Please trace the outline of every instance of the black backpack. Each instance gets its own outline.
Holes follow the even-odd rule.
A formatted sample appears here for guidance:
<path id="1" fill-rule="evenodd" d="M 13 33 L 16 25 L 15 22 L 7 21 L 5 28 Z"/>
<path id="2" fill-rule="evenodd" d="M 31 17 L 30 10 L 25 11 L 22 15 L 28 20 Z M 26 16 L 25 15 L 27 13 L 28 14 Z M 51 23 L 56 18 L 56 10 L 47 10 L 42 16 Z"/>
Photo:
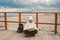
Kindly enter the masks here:
<path id="1" fill-rule="evenodd" d="M 17 33 L 22 33 L 24 28 L 23 25 L 24 24 L 19 24 L 19 26 L 17 30 Z"/>

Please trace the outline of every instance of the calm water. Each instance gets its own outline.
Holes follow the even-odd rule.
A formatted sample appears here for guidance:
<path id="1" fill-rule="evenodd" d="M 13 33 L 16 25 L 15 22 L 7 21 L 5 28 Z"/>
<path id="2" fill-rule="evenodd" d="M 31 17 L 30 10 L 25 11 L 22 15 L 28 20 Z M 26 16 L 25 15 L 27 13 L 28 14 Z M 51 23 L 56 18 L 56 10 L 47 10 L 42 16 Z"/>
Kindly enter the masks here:
<path id="1" fill-rule="evenodd" d="M 10 14 L 6 16 L 9 17 L 17 17 L 19 16 L 15 14 L 13 15 L 14 14 Z M 22 16 L 33 16 L 34 15 L 35 17 L 35 14 L 22 14 Z M 2 15 L 0 15 L 0 18 L 4 18 L 4 16 Z"/>
<path id="2" fill-rule="evenodd" d="M 6 17 L 19 17 L 16 15 L 9 15 Z M 4 16 L 0 15 L 0 18 L 4 18 Z"/>

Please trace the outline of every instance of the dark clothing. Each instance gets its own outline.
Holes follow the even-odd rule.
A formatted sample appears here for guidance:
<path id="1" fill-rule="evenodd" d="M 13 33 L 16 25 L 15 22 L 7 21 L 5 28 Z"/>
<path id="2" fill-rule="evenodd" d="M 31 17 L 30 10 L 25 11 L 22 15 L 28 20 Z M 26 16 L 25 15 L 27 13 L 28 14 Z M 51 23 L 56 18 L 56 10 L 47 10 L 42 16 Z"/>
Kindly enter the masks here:
<path id="1" fill-rule="evenodd" d="M 37 30 L 29 31 L 28 30 L 24 30 L 24 33 L 27 35 L 34 36 L 38 31 Z"/>
<path id="2" fill-rule="evenodd" d="M 19 26 L 17 30 L 17 33 L 22 33 L 24 28 L 23 25 L 24 24 L 19 24 Z"/>

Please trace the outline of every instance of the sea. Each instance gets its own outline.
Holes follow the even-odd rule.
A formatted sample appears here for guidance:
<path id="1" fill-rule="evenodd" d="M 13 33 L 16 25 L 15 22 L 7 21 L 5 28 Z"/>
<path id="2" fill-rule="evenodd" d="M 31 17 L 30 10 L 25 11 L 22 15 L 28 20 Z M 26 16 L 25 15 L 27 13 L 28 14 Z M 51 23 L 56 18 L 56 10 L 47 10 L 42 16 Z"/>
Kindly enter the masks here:
<path id="1" fill-rule="evenodd" d="M 7 14 L 7 17 L 18 17 L 20 15 L 16 14 Z M 22 16 L 35 16 L 35 14 L 22 14 Z M 0 18 L 4 18 L 4 16 L 1 12 L 0 17 Z"/>

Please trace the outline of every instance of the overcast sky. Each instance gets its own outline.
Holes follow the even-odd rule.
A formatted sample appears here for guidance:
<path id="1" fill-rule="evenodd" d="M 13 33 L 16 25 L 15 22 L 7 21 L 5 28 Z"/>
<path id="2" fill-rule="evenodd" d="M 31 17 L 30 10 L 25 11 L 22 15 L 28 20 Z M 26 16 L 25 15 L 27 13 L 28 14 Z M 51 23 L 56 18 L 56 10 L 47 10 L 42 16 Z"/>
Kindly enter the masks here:
<path id="1" fill-rule="evenodd" d="M 60 0 L 0 0 L 0 12 L 2 12 L 7 11 L 5 12 L 9 11 L 7 12 L 14 12 L 12 11 L 19 12 L 59 12 L 60 10 Z"/>

